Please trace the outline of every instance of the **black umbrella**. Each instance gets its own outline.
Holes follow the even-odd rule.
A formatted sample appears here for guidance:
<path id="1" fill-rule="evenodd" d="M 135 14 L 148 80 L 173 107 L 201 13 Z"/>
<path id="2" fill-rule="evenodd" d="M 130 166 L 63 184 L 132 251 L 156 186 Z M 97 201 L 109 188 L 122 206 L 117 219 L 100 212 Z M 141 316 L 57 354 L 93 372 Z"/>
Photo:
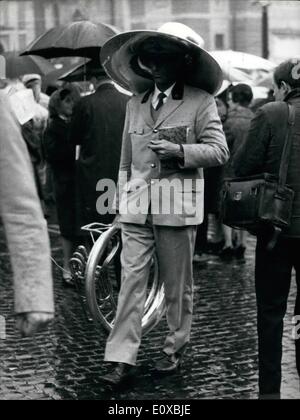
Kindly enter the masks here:
<path id="1" fill-rule="evenodd" d="M 80 21 L 78 22 L 73 22 L 69 24 L 50 29 L 31 43 L 21 55 L 38 55 L 48 59 L 57 57 L 78 56 L 80 57 L 95 58 L 99 56 L 100 49 L 107 40 L 118 33 L 116 29 L 109 25 L 101 23 L 96 24 L 89 21 Z"/>
<path id="2" fill-rule="evenodd" d="M 93 76 L 98 76 L 106 73 L 101 65 L 99 58 L 98 58 L 85 63 L 81 63 L 72 69 L 66 70 L 58 79 L 61 80 L 71 82 L 79 82 L 89 80 Z"/>
<path id="3" fill-rule="evenodd" d="M 58 68 L 56 68 L 51 72 L 46 75 L 43 79 L 43 84 L 44 90 L 48 85 L 53 86 L 61 84 L 61 78 L 65 75 L 70 73 L 77 69 L 79 67 L 85 64 L 88 60 L 84 58 L 79 58 L 79 61 L 75 64 L 66 64 Z"/>
<path id="4" fill-rule="evenodd" d="M 39 76 L 44 76 L 54 70 L 55 68 L 50 62 L 41 57 L 29 56 L 20 57 L 17 52 L 5 52 L 2 54 L 5 60 L 5 70 L 6 78 L 12 79 L 17 78 L 23 75 L 33 73 L 41 75 Z"/>

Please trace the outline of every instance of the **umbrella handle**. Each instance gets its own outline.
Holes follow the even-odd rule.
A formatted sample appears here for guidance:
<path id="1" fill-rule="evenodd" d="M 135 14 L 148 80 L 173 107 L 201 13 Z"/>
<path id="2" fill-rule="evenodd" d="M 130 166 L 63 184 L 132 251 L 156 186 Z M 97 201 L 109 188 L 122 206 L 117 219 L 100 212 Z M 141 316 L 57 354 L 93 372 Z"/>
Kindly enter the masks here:
<path id="1" fill-rule="evenodd" d="M 84 81 L 86 84 L 86 63 L 87 61 L 85 56 L 84 61 Z"/>

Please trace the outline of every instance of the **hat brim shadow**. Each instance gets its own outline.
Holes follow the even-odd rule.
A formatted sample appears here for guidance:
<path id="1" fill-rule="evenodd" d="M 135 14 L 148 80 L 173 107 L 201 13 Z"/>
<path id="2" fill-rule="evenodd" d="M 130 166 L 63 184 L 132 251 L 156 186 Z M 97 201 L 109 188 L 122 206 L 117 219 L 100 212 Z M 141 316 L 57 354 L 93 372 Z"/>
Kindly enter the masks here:
<path id="1" fill-rule="evenodd" d="M 183 79 L 186 84 L 202 89 L 211 94 L 215 94 L 219 89 L 222 83 L 223 77 L 222 71 L 219 65 L 211 55 L 202 48 L 190 41 L 164 33 L 156 31 L 144 31 L 140 30 L 136 31 L 125 32 L 115 36 L 106 42 L 101 49 L 100 58 L 101 63 L 110 78 L 125 89 L 133 93 L 140 93 L 144 92 L 153 86 L 153 82 L 149 76 L 141 71 L 137 72 L 136 66 L 137 60 L 135 59 L 138 54 L 138 48 L 140 44 L 150 37 L 157 37 L 162 39 L 171 40 L 185 47 L 187 51 L 193 58 L 192 65 L 186 67 L 183 75 Z M 131 65 L 135 62 L 135 66 Z"/>

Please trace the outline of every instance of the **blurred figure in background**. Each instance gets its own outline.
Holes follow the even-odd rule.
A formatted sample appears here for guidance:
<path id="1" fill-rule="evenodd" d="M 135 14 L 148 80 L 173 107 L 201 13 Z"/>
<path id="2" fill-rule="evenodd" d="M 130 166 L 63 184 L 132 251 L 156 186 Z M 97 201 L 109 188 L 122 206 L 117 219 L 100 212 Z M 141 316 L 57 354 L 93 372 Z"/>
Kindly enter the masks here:
<path id="1" fill-rule="evenodd" d="M 32 90 L 33 92 L 36 103 L 42 106 L 43 108 L 47 110 L 48 108 L 49 103 L 49 99 L 50 99 L 48 95 L 42 92 L 42 80 L 40 75 L 38 74 L 27 74 L 22 77 L 22 81 L 25 87 Z"/>
<path id="2" fill-rule="evenodd" d="M 204 168 L 204 177 L 205 181 L 204 196 L 204 216 L 203 223 L 197 227 L 197 232 L 195 246 L 195 254 L 192 261 L 197 264 L 198 267 L 205 266 L 208 261 L 209 257 L 202 254 L 218 254 L 224 245 L 224 236 L 221 222 L 219 220 L 219 207 L 220 193 L 222 182 L 224 175 L 224 165 L 221 166 L 208 168 Z M 217 93 L 215 98 L 219 116 L 223 125 L 223 129 L 226 135 L 226 122 L 228 115 L 228 110 L 229 106 L 227 102 L 227 93 L 231 83 L 225 80 Z M 209 241 L 208 234 L 209 229 L 211 237 Z"/>
<path id="3" fill-rule="evenodd" d="M 32 90 L 34 98 L 34 116 L 30 121 L 22 126 L 23 135 L 29 148 L 35 171 L 35 175 L 39 194 L 42 204 L 45 216 L 48 217 L 48 211 L 46 203 L 47 199 L 45 195 L 46 181 L 46 167 L 42 150 L 42 140 L 44 131 L 46 127 L 49 114 L 48 109 L 49 97 L 41 92 L 41 84 L 42 86 L 41 76 L 37 74 L 27 74 L 22 77 L 22 81 L 25 87 L 26 88 Z"/>
<path id="4" fill-rule="evenodd" d="M 233 160 L 239 148 L 242 147 L 247 137 L 252 119 L 254 115 L 249 107 L 253 98 L 253 93 L 251 87 L 246 84 L 238 84 L 230 88 L 228 96 L 229 109 L 228 116 L 226 120 L 226 128 L 225 132 L 228 145 L 230 152 L 230 157 L 229 161 L 226 165 L 224 175 L 226 177 L 234 177 Z M 230 260 L 234 257 L 240 260 L 244 260 L 244 256 L 247 242 L 247 232 L 242 230 L 235 230 L 223 224 L 225 242 L 224 247 L 219 254 L 222 259 L 226 260 Z M 236 237 L 235 245 L 233 241 Z"/>
<path id="5" fill-rule="evenodd" d="M 274 90 L 273 89 L 269 89 L 268 93 L 266 98 L 259 98 L 252 101 L 251 107 L 250 107 L 253 113 L 257 113 L 255 112 L 264 105 L 268 103 L 273 102 L 275 101 L 274 92 Z"/>
<path id="6" fill-rule="evenodd" d="M 44 135 L 43 146 L 46 160 L 51 167 L 53 177 L 56 206 L 58 220 L 62 241 L 64 264 L 63 280 L 65 285 L 71 285 L 71 275 L 69 267 L 69 261 L 72 255 L 75 241 L 75 148 L 70 139 L 70 124 L 73 111 L 75 104 L 80 100 L 80 95 L 79 90 L 70 84 L 69 86 L 53 93 L 50 100 L 49 105 L 50 119 Z"/>
<path id="7" fill-rule="evenodd" d="M 0 215 L 3 222 L 9 249 L 13 272 L 15 304 L 15 311 L 17 315 L 17 326 L 23 336 L 28 336 L 44 328 L 54 316 L 54 307 L 49 240 L 46 223 L 43 216 L 35 185 L 32 166 L 26 145 L 22 137 L 20 125 L 12 113 L 7 95 L 0 91 Z"/>
<path id="8" fill-rule="evenodd" d="M 90 82 L 95 86 L 95 93 L 82 97 L 74 109 L 71 125 L 71 141 L 80 151 L 76 166 L 76 234 L 82 235 L 81 227 L 94 222 L 109 223 L 113 221 L 114 215 L 110 214 L 101 215 L 97 212 L 96 203 L 100 195 L 96 188 L 98 182 L 102 179 L 109 179 L 117 182 L 119 163 L 120 159 L 123 128 L 125 119 L 126 105 L 129 97 L 119 92 L 104 71 L 100 64 L 95 64 L 95 68 L 90 70 Z"/>

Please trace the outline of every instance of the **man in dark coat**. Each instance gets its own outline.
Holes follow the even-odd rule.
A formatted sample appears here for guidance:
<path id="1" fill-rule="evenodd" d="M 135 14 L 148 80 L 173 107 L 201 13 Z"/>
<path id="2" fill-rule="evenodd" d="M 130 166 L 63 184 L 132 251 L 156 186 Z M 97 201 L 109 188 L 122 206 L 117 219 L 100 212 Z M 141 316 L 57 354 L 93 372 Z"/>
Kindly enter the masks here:
<path id="1" fill-rule="evenodd" d="M 295 308 L 295 323 L 300 319 L 300 267 L 299 258 L 300 236 L 300 91 L 300 60 L 288 60 L 277 67 L 274 74 L 274 90 L 276 102 L 264 105 L 258 112 L 251 125 L 249 135 L 244 145 L 235 155 L 234 162 L 236 176 L 245 176 L 267 172 L 278 176 L 281 156 L 286 136 L 288 117 L 288 103 L 292 106 L 295 112 L 295 123 L 291 129 L 292 147 L 288 169 L 287 182 L 295 192 L 290 227 L 282 233 L 272 251 L 267 250 L 267 244 L 270 238 L 267 234 L 260 233 L 257 239 L 255 276 L 258 316 L 259 379 L 259 390 L 262 398 L 280 398 L 283 321 L 286 311 L 287 303 L 291 281 L 292 267 L 296 272 L 296 279 L 298 291 Z M 299 333 L 295 333 L 297 370 L 300 377 L 300 340 Z M 295 330 L 299 329 L 299 323 Z"/>
<path id="2" fill-rule="evenodd" d="M 77 162 L 76 179 L 76 226 L 77 232 L 79 235 L 81 226 L 94 222 L 111 223 L 114 217 L 110 212 L 101 216 L 97 211 L 96 203 L 101 193 L 96 191 L 97 183 L 102 179 L 109 179 L 117 182 L 119 163 L 121 151 L 122 135 L 125 118 L 126 106 L 129 97 L 117 90 L 113 83 L 106 75 L 101 68 L 97 75 L 93 75 L 90 80 L 94 84 L 96 91 L 91 95 L 86 96 L 81 99 L 75 108 L 71 124 L 71 139 L 72 143 L 80 147 L 80 154 Z"/>

